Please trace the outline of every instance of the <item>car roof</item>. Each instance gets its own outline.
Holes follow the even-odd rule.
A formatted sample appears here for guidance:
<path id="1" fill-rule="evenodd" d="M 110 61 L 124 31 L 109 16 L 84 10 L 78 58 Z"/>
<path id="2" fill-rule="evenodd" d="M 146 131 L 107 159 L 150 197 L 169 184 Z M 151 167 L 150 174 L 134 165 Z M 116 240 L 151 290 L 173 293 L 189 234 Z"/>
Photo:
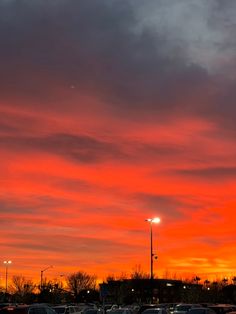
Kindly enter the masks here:
<path id="1" fill-rule="evenodd" d="M 157 311 L 164 310 L 163 307 L 151 307 L 151 308 L 144 310 L 147 311 Z"/>
<path id="2" fill-rule="evenodd" d="M 200 306 L 202 304 L 194 303 L 180 303 L 176 304 L 176 306 L 180 306 L 185 305 L 189 306 L 198 305 Z"/>
<path id="3" fill-rule="evenodd" d="M 66 308 L 70 305 L 55 305 L 57 306 L 53 306 L 53 308 Z"/>
<path id="4" fill-rule="evenodd" d="M 12 313 L 16 312 L 19 313 L 25 310 L 25 309 L 29 310 L 27 309 L 36 308 L 40 308 L 44 307 L 45 308 L 49 308 L 49 306 L 45 304 L 29 304 L 31 305 L 27 304 L 23 304 L 18 305 L 13 305 L 7 306 L 1 309 L 1 313 Z"/>
<path id="5" fill-rule="evenodd" d="M 149 308 L 144 310 L 143 313 L 146 312 L 144 313 L 151 312 L 155 312 L 156 311 L 157 312 L 161 310 L 162 311 L 166 309 L 162 308 L 155 307 L 153 308 Z"/>
<path id="6" fill-rule="evenodd" d="M 8 308 L 22 308 L 37 307 L 43 307 L 41 306 L 46 307 L 50 307 L 46 304 L 42 303 L 43 304 L 37 303 L 33 304 L 27 304 L 11 305 L 5 307 Z"/>
<path id="7" fill-rule="evenodd" d="M 232 304 L 217 304 L 213 305 L 210 305 L 210 307 L 236 307 L 236 305 Z"/>

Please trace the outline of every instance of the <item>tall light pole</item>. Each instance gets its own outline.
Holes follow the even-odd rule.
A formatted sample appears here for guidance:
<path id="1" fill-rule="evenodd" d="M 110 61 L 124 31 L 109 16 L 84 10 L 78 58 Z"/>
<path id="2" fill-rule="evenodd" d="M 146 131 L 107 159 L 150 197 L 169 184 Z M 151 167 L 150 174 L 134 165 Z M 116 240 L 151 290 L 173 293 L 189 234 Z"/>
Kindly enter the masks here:
<path id="1" fill-rule="evenodd" d="M 8 260 L 6 261 L 4 261 L 4 263 L 6 266 L 6 271 L 5 276 L 6 280 L 5 278 L 6 284 L 5 292 L 7 293 L 8 287 L 8 265 L 12 263 L 12 261 Z"/>
<path id="2" fill-rule="evenodd" d="M 153 242 L 152 225 L 154 223 L 160 223 L 160 218 L 156 217 L 157 218 L 151 218 L 144 220 L 150 223 L 150 279 L 153 280 L 153 258 L 155 254 L 153 252 Z"/>
<path id="3" fill-rule="evenodd" d="M 156 217 L 157 218 L 151 218 L 144 220 L 148 222 L 149 222 L 150 226 L 150 282 L 151 302 L 153 302 L 153 270 L 153 258 L 155 254 L 153 252 L 153 242 L 152 225 L 154 223 L 160 223 L 160 218 Z"/>
<path id="4" fill-rule="evenodd" d="M 41 270 L 41 274 L 40 285 L 40 289 L 42 292 L 43 280 L 43 273 L 47 270 L 51 268 L 53 268 L 53 266 L 51 265 L 45 268 L 46 269 Z"/>

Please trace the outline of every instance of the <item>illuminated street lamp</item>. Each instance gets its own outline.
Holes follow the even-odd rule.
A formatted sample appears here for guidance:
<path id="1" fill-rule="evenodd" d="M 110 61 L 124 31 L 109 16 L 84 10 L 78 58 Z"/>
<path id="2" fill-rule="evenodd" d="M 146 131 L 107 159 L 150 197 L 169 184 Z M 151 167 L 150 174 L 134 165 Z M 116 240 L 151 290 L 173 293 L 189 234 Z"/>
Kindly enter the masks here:
<path id="1" fill-rule="evenodd" d="M 8 286 L 8 265 L 12 263 L 13 262 L 9 260 L 7 261 L 2 262 L 6 265 L 6 276 L 5 274 L 6 278 L 5 276 L 6 280 L 6 286 L 5 291 L 7 294 Z"/>
<path id="2" fill-rule="evenodd" d="M 150 223 L 150 279 L 153 280 L 153 258 L 155 254 L 153 252 L 153 241 L 152 228 L 152 224 L 155 223 L 160 223 L 161 219 L 157 217 L 155 218 L 151 218 L 144 220 Z"/>
<path id="3" fill-rule="evenodd" d="M 43 280 L 43 273 L 47 270 L 51 268 L 53 268 L 53 266 L 51 265 L 46 268 L 42 270 L 41 271 L 41 278 L 40 285 L 40 289 L 42 292 Z"/>

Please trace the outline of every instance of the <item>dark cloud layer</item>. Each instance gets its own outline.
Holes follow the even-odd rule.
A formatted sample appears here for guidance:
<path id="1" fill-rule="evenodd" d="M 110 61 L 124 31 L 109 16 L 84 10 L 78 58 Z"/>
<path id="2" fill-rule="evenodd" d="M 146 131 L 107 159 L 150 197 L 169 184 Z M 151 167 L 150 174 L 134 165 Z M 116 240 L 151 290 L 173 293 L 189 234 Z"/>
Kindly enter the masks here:
<path id="1" fill-rule="evenodd" d="M 0 214 L 6 213 L 7 214 L 17 214 L 21 216 L 22 214 L 22 216 L 26 214 L 34 215 L 42 213 L 47 211 L 48 208 L 53 209 L 57 208 L 56 209 L 69 204 L 71 202 L 70 200 L 58 197 L 54 197 L 47 195 L 33 195 L 29 196 L 24 199 L 21 198 L 23 197 L 17 198 L 13 196 L 11 197 L 6 197 L 6 195 L 1 195 L 0 198 Z"/>
<path id="2" fill-rule="evenodd" d="M 206 205 L 204 201 L 201 200 L 199 196 L 196 200 L 190 195 L 168 195 L 140 193 L 134 196 L 137 201 L 143 208 L 147 209 L 153 213 L 154 216 L 156 212 L 162 217 L 164 221 L 180 221 L 184 219 L 192 213 L 200 209 L 203 209 Z"/>
<path id="3" fill-rule="evenodd" d="M 189 62 L 183 48 L 179 46 L 168 50 L 168 41 L 158 30 L 144 29 L 140 34 L 134 31 L 139 22 L 135 17 L 135 9 L 126 1 L 65 1 L 59 1 L 56 6 L 52 1 L 46 2 L 40 1 L 34 3 L 26 0 L 20 3 L 16 1 L 1 2 L 1 11 L 0 36 L 3 46 L 1 53 L 1 93 L 4 98 L 10 98 L 33 101 L 35 105 L 39 103 L 44 106 L 49 100 L 54 108 L 60 107 L 59 99 L 70 103 L 71 93 L 69 86 L 73 85 L 79 93 L 91 93 L 103 98 L 115 108 L 125 112 L 144 111 L 143 105 L 152 110 L 164 111 L 182 106 L 184 98 L 192 93 L 196 94 L 198 90 L 204 86 L 208 79 L 207 72 L 199 65 Z M 59 90 L 63 87 L 68 90 L 64 95 L 64 100 Z"/>
<path id="4" fill-rule="evenodd" d="M 28 250 L 36 252 L 39 251 L 49 252 L 68 253 L 72 251 L 70 250 L 75 250 L 79 255 L 81 251 L 85 254 L 91 253 L 91 247 L 93 248 L 93 252 L 102 256 L 107 249 L 111 250 L 112 252 L 127 251 L 129 252 L 136 249 L 135 243 L 134 245 L 125 246 L 123 242 L 115 242 L 108 239 L 89 238 L 77 236 L 76 235 L 72 236 L 62 235 L 53 235 L 42 230 L 42 232 L 38 233 L 31 232 L 29 240 L 29 234 L 25 235 L 17 234 L 13 233 L 17 240 L 15 243 L 9 243 L 5 245 L 9 247 L 19 249 L 19 247 L 24 251 Z M 46 240 L 50 237 L 50 242 Z"/>
<path id="5" fill-rule="evenodd" d="M 226 167 L 210 167 L 206 168 L 190 169 L 184 169 L 173 171 L 169 171 L 172 173 L 178 174 L 182 176 L 187 177 L 198 178 L 202 180 L 225 180 L 229 179 L 236 178 L 236 167 L 228 167 L 224 166 Z M 219 183 L 222 181 L 215 181 Z"/>
<path id="6" fill-rule="evenodd" d="M 112 144 L 108 142 L 98 140 L 89 136 L 65 134 L 54 134 L 49 136 L 41 137 L 29 137 L 25 136 L 19 137 L 1 137 L 1 144 L 6 147 L 11 148 L 15 150 L 21 151 L 22 149 L 27 150 L 33 152 L 54 153 L 52 154 L 60 155 L 73 160 L 83 162 L 91 162 L 100 161 L 106 159 L 110 157 L 121 157 L 126 155 L 119 150 L 118 146 Z"/>
<path id="7" fill-rule="evenodd" d="M 151 144 L 143 142 L 133 141 L 117 141 L 112 138 L 106 140 L 82 134 L 78 135 L 66 133 L 56 133 L 43 136 L 14 135 L 11 136 L 5 135 L 0 136 L 0 147 L 10 149 L 17 152 L 26 151 L 33 153 L 49 153 L 63 157 L 78 162 L 92 163 L 113 160 L 125 161 L 129 160 L 137 163 L 142 160 L 150 160 L 154 157 L 161 159 L 168 157 L 171 159 L 184 154 L 186 149 L 181 145 L 177 145 L 162 143 L 157 144 L 155 143 Z"/>
<path id="8" fill-rule="evenodd" d="M 147 208 L 152 211 L 158 211 L 159 214 L 166 219 L 171 216 L 174 220 L 183 218 L 183 214 L 180 209 L 184 205 L 186 206 L 181 200 L 174 196 L 170 195 L 156 195 L 140 193 L 135 196 L 135 197 L 138 201 L 140 203 Z"/>
<path id="9" fill-rule="evenodd" d="M 156 119 L 160 119 L 162 115 L 185 114 L 198 114 L 225 124 L 229 121 L 234 129 L 232 116 L 235 116 L 234 93 L 235 78 L 230 75 L 226 81 L 227 74 L 223 66 L 219 66 L 220 72 L 208 71 L 207 60 L 213 64 L 227 56 L 227 69 L 236 67 L 232 52 L 236 42 L 230 38 L 235 26 L 234 17 L 229 13 L 236 9 L 234 2 L 220 2 L 216 0 L 207 3 L 203 1 L 181 1 L 177 3 L 159 0 L 155 2 L 150 1 L 145 12 L 142 2 L 106 0 L 86 1 L 40 1 L 34 2 L 27 0 L 22 1 L 13 0 L 0 3 L 0 37 L 1 41 L 0 64 L 1 68 L 0 87 L 1 96 L 5 101 L 46 108 L 53 110 L 65 109 L 76 110 L 85 104 L 78 102 L 78 95 L 87 94 L 103 99 L 115 113 L 128 114 L 130 118 L 136 116 L 146 116 L 157 112 Z M 190 25 L 184 27 L 184 20 L 178 13 L 182 11 Z M 156 25 L 150 17 L 150 7 L 156 15 Z M 166 11 L 170 13 L 163 23 L 162 16 Z M 187 30 L 192 29 L 192 38 Z M 205 60 L 202 56 L 205 51 Z M 227 16 L 228 22 L 224 21 Z"/>

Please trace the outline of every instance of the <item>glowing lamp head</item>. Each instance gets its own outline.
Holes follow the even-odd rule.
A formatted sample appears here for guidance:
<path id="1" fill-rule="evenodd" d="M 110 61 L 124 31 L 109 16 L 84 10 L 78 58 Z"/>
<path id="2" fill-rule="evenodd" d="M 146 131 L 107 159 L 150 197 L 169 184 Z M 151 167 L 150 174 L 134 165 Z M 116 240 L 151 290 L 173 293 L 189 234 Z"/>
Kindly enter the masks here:
<path id="1" fill-rule="evenodd" d="M 160 223 L 160 221 L 161 221 L 159 217 L 155 217 L 157 218 L 153 218 L 152 222 L 156 223 Z"/>
<path id="2" fill-rule="evenodd" d="M 160 221 L 161 221 L 159 217 L 154 217 L 156 218 L 150 218 L 145 220 L 151 223 L 160 223 Z"/>

